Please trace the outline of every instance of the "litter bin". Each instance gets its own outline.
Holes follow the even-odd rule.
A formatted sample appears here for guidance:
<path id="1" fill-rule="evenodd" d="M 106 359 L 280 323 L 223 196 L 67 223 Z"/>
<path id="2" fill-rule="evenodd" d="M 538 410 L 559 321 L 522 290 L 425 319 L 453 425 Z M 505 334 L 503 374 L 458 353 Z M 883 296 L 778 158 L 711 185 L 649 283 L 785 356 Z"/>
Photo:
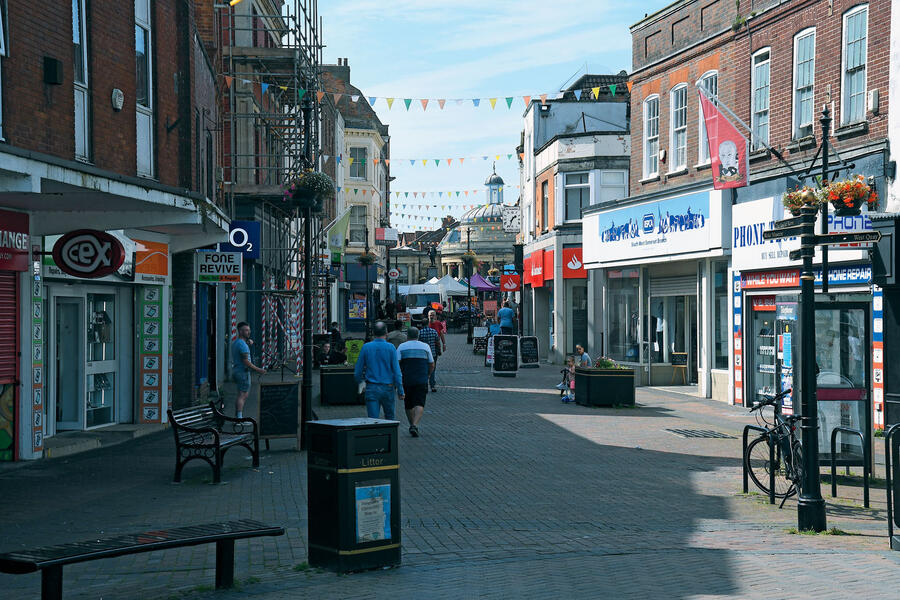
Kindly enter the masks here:
<path id="1" fill-rule="evenodd" d="M 354 367 L 342 365 L 323 365 L 320 370 L 320 396 L 322 405 L 340 405 L 344 404 L 365 405 L 365 399 L 364 394 L 358 394 L 358 385 L 354 376 Z"/>
<path id="2" fill-rule="evenodd" d="M 308 480 L 309 564 L 340 572 L 355 571 L 397 565 L 401 563 L 400 498 L 398 471 L 398 422 L 379 419 L 355 418 L 351 419 L 312 421 L 308 422 Z"/>

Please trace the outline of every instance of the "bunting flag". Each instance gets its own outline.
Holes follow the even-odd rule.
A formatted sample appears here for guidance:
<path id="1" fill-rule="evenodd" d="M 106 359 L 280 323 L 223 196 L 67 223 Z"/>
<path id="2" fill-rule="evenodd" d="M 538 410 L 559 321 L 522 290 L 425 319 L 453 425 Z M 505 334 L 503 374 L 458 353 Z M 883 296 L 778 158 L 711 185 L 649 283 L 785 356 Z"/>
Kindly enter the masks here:
<path id="1" fill-rule="evenodd" d="M 513 101 L 514 97 L 506 97 L 505 99 L 509 110 L 510 107 L 511 109 L 511 105 Z"/>
<path id="2" fill-rule="evenodd" d="M 439 106 L 441 110 L 443 110 L 446 100 L 444 99 L 438 99 Z"/>
<path id="3" fill-rule="evenodd" d="M 547 96 L 549 95 L 545 94 L 541 94 L 540 97 L 542 105 L 545 104 L 546 104 Z"/>
<path id="4" fill-rule="evenodd" d="M 404 101 L 406 108 L 407 112 L 409 110 L 412 100 L 410 99 L 404 99 Z"/>
<path id="5" fill-rule="evenodd" d="M 323 91 L 317 91 L 316 94 L 317 101 L 321 102 L 325 94 L 325 92 Z"/>
<path id="6" fill-rule="evenodd" d="M 580 89 L 576 90 L 574 90 L 574 93 L 576 97 L 576 100 L 580 101 L 582 93 L 582 90 Z"/>
<path id="7" fill-rule="evenodd" d="M 368 98 L 370 106 L 373 106 L 373 108 L 376 101 L 377 99 L 378 98 L 373 96 Z"/>
<path id="8" fill-rule="evenodd" d="M 523 96 L 523 100 L 526 107 L 530 105 L 531 97 L 532 96 Z"/>
<path id="9" fill-rule="evenodd" d="M 609 84 L 609 88 L 612 96 L 615 96 L 616 90 L 617 88 L 617 84 Z"/>
<path id="10" fill-rule="evenodd" d="M 388 97 L 390 98 L 386 98 L 386 100 L 389 110 L 392 108 L 392 105 L 394 101 L 394 98 L 392 97 Z"/>
<path id="11" fill-rule="evenodd" d="M 267 83 L 261 83 L 261 91 L 262 95 L 265 95 L 269 86 L 269 84 Z"/>
<path id="12" fill-rule="evenodd" d="M 630 93 L 631 93 L 633 85 L 633 83 L 634 82 L 630 81 L 626 83 L 629 94 Z"/>
<path id="13" fill-rule="evenodd" d="M 490 98 L 489 101 L 491 105 L 492 111 L 495 107 L 497 102 L 497 98 Z"/>
<path id="14" fill-rule="evenodd" d="M 472 101 L 475 107 L 478 107 L 480 103 L 480 99 L 478 98 L 474 98 L 476 99 L 472 99 Z"/>
<path id="15" fill-rule="evenodd" d="M 591 88 L 591 91 L 594 99 L 599 99 L 599 97 L 600 87 L 598 86 Z"/>
<path id="16" fill-rule="evenodd" d="M 343 94 L 341 93 L 334 93 L 332 94 L 335 105 L 336 103 L 337 105 L 339 101 Z"/>
<path id="17" fill-rule="evenodd" d="M 422 105 L 423 109 L 423 112 L 426 111 L 428 103 L 429 102 L 428 99 L 421 99 L 420 101 Z"/>
<path id="18" fill-rule="evenodd" d="M 226 83 L 226 87 L 228 87 L 230 88 L 232 83 L 233 77 L 225 75 L 224 78 Z"/>

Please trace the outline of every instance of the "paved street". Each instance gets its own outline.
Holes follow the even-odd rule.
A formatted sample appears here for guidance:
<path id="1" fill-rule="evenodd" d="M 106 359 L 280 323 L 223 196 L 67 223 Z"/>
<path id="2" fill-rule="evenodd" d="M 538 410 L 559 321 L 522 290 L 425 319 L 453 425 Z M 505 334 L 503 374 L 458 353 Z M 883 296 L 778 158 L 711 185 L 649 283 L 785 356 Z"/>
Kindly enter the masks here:
<path id="1" fill-rule="evenodd" d="M 403 539 L 402 567 L 341 576 L 306 568 L 306 460 L 285 440 L 274 441 L 257 472 L 241 449 L 230 452 L 223 485 L 210 485 L 210 469 L 199 461 L 186 468 L 184 484 L 171 484 L 173 445 L 169 432 L 111 448 L 12 470 L 0 475 L 0 492 L 6 513 L 0 533 L 0 551 L 223 519 L 252 518 L 286 527 L 287 536 L 237 542 L 238 589 L 224 593 L 210 592 L 214 577 L 214 546 L 208 545 L 65 567 L 66 598 L 563 598 L 896 598 L 900 554 L 888 551 L 883 491 L 873 491 L 873 510 L 862 509 L 859 489 L 842 486 L 843 500 L 828 501 L 829 524 L 854 535 L 805 536 L 787 532 L 796 522 L 796 505 L 789 501 L 783 510 L 767 505 L 759 495 L 740 495 L 740 428 L 749 421 L 744 410 L 677 393 L 640 389 L 637 408 L 605 410 L 562 404 L 554 387 L 559 367 L 548 366 L 521 372 L 517 378 L 493 378 L 458 334 L 438 366 L 439 393 L 429 395 L 420 439 L 411 439 L 402 423 L 400 445 Z M 0 582 L 8 597 L 38 597 L 39 575 L 2 576 Z M 734 438 L 687 439 L 668 432 L 667 428 L 714 430 Z M 360 416 L 363 407 L 316 407 L 320 417 Z"/>

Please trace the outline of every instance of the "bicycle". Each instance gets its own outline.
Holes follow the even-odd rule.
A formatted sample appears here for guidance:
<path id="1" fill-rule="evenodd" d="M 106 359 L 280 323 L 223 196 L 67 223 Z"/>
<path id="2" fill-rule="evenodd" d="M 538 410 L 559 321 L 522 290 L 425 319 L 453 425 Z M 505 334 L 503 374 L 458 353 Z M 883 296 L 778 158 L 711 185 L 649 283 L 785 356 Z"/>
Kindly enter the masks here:
<path id="1" fill-rule="evenodd" d="M 764 396 L 765 400 L 752 406 L 749 412 L 757 412 L 757 423 L 768 430 L 748 444 L 744 458 L 746 468 L 755 485 L 767 495 L 770 469 L 775 470 L 775 497 L 782 499 L 781 507 L 787 499 L 799 492 L 802 475 L 802 445 L 795 435 L 796 424 L 802 417 L 795 415 L 783 416 L 777 409 L 778 402 L 791 393 L 790 388 L 774 396 Z M 775 410 L 772 422 L 768 422 L 761 409 L 771 405 Z M 770 452 L 769 448 L 770 438 L 774 444 L 774 465 L 770 463 Z"/>

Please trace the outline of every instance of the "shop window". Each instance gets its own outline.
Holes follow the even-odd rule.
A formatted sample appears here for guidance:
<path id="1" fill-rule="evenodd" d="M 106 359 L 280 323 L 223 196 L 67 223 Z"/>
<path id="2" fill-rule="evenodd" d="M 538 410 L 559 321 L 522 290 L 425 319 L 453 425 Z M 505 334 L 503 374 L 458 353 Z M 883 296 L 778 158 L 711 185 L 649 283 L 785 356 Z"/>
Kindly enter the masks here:
<path id="1" fill-rule="evenodd" d="M 863 121 L 865 117 L 866 88 L 867 38 L 867 4 L 855 8 L 845 14 L 843 24 L 843 82 L 841 87 L 842 97 L 841 124 Z"/>
<path id="2" fill-rule="evenodd" d="M 812 135 L 813 129 L 813 101 L 815 73 L 815 46 L 816 34 L 815 29 L 811 28 L 803 31 L 794 37 L 794 82 L 793 125 L 794 139 L 799 139 Z"/>
<path id="3" fill-rule="evenodd" d="M 640 317 L 639 313 L 640 299 L 639 292 L 640 272 L 637 268 L 617 270 L 613 269 L 607 270 L 608 312 L 608 332 L 607 351 L 610 357 L 616 360 L 632 362 L 639 362 L 640 332 Z"/>
<path id="4" fill-rule="evenodd" d="M 714 356 L 713 369 L 727 369 L 729 364 L 730 318 L 728 303 L 730 288 L 728 278 L 727 261 L 715 262 L 713 271 L 714 281 L 714 289 L 713 293 L 714 303 L 714 325 L 713 329 L 714 343 Z"/>
<path id="5" fill-rule="evenodd" d="M 755 53 L 752 59 L 752 86 L 753 90 L 752 101 L 752 138 L 753 149 L 762 149 L 769 141 L 769 108 L 770 86 L 770 49 L 766 48 Z"/>

